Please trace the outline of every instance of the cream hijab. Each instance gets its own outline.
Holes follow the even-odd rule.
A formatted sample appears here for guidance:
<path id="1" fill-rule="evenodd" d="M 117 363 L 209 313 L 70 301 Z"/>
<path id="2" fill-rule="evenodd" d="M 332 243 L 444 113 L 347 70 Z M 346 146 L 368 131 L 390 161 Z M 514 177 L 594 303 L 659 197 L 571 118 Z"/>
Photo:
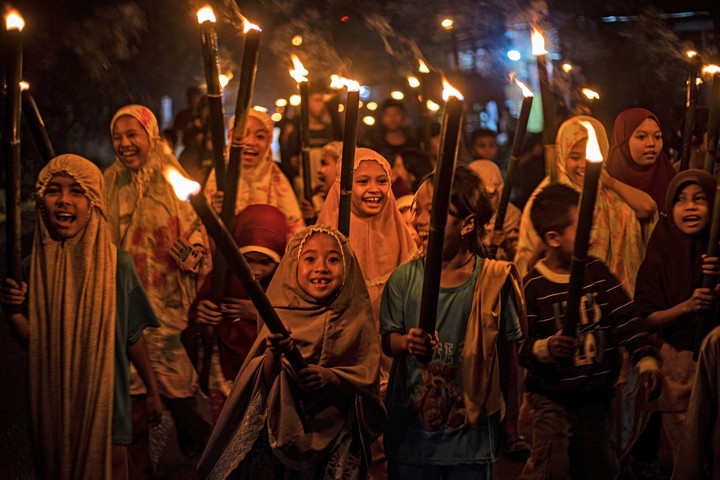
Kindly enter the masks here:
<path id="1" fill-rule="evenodd" d="M 36 228 L 31 258 L 29 290 L 30 354 L 30 382 L 33 435 L 43 478 L 109 478 L 111 474 L 111 427 L 114 384 L 114 345 L 116 326 L 116 250 L 111 241 L 106 218 L 104 183 L 100 170 L 89 161 L 76 155 L 61 155 L 51 160 L 40 172 L 36 186 L 37 207 Z M 53 177 L 60 174 L 70 176 L 83 188 L 90 203 L 89 220 L 84 230 L 74 237 L 63 241 L 52 238 L 43 217 L 43 198 L 46 187 Z"/>

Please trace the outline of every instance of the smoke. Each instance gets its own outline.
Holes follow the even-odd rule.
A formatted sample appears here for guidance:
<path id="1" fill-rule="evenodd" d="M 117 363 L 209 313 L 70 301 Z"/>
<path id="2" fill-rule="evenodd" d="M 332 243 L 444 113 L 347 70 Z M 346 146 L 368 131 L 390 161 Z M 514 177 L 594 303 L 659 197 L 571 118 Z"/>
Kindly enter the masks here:
<path id="1" fill-rule="evenodd" d="M 401 35 L 391 26 L 387 18 L 378 14 L 369 14 L 364 17 L 364 24 L 371 30 L 376 32 L 380 37 L 384 45 L 385 51 L 388 55 L 396 58 L 400 64 L 412 71 L 417 69 L 418 59 L 425 58 L 416 42 L 411 39 Z"/>

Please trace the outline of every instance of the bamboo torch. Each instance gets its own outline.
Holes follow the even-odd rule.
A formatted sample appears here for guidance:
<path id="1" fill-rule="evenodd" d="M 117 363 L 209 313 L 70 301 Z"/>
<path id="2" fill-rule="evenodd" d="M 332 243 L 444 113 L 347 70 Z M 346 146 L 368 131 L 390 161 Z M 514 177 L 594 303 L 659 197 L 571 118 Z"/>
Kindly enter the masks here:
<path id="1" fill-rule="evenodd" d="M 687 83 L 686 108 L 685 118 L 680 156 L 680 171 L 686 170 L 689 166 L 691 150 L 692 135 L 695 125 L 695 116 L 698 94 L 697 82 L 701 64 L 697 52 L 691 50 L 686 53 L 689 60 L 688 78 Z"/>
<path id="2" fill-rule="evenodd" d="M 310 166 L 310 139 L 309 116 L 309 99 L 308 80 L 307 76 L 309 73 L 296 55 L 291 54 L 291 58 L 293 63 L 293 69 L 290 70 L 290 74 L 298 84 L 300 91 L 301 120 L 300 125 L 301 149 L 301 156 L 303 175 L 303 198 L 312 204 L 312 178 Z"/>
<path id="3" fill-rule="evenodd" d="M 555 154 L 555 140 L 557 127 L 556 108 L 554 93 L 548 77 L 547 64 L 547 56 L 548 52 L 545 49 L 545 41 L 542 34 L 538 29 L 533 27 L 533 32 L 531 37 L 532 45 L 532 53 L 536 56 L 539 82 L 540 86 L 543 115 L 543 142 L 545 150 L 545 156 L 546 172 L 550 179 L 551 183 L 556 183 L 558 175 Z"/>
<path id="4" fill-rule="evenodd" d="M 708 75 L 712 74 L 712 91 L 710 103 L 707 136 L 707 147 L 703 165 L 704 170 L 713 175 L 718 146 L 720 123 L 720 67 L 716 65 L 708 65 L 703 69 L 703 73 Z"/>
<path id="5" fill-rule="evenodd" d="M 431 336 L 435 334 L 444 242 L 445 226 L 447 220 L 460 139 L 463 115 L 463 96 L 444 79 L 443 97 L 446 102 L 443 117 L 440 140 L 440 151 L 433 186 L 433 196 L 431 209 L 430 229 L 425 264 L 420 313 L 419 326 Z M 431 357 L 419 359 L 427 363 Z"/>
<path id="6" fill-rule="evenodd" d="M 580 316 L 580 301 L 582 294 L 590 237 L 593 221 L 594 210 L 599 184 L 599 179 L 602 171 L 603 159 L 594 128 L 590 122 L 581 121 L 580 124 L 587 129 L 588 135 L 585 158 L 586 162 L 585 175 L 578 216 L 578 220 L 568 290 L 565 320 L 563 327 L 563 335 L 570 336 L 575 336 Z"/>
<path id="7" fill-rule="evenodd" d="M 511 151 L 511 155 L 505 179 L 502 195 L 498 207 L 494 227 L 496 234 L 495 236 L 501 238 L 501 235 L 504 230 L 504 223 L 514 181 L 516 171 L 524 137 L 526 133 L 528 121 L 534 97 L 533 92 L 511 74 L 511 79 L 516 83 L 523 93 L 523 99 Z M 491 252 L 491 257 L 494 258 L 498 245 L 493 245 Z"/>
<path id="8" fill-rule="evenodd" d="M 347 237 L 349 237 L 350 229 L 351 199 L 353 176 L 353 172 L 357 132 L 358 123 L 359 101 L 359 94 L 360 86 L 358 82 L 346 79 L 341 79 L 343 83 L 348 89 L 345 112 L 345 123 L 342 155 L 340 193 L 338 225 L 338 230 Z"/>
<path id="9" fill-rule="evenodd" d="M 289 332 L 273 308 L 259 283 L 255 278 L 248 264 L 231 235 L 215 212 L 210 206 L 206 198 L 201 192 L 200 185 L 192 180 L 185 177 L 178 171 L 171 167 L 166 167 L 162 173 L 172 186 L 178 198 L 191 204 L 210 235 L 232 271 L 236 274 L 264 322 L 272 333 L 278 333 L 289 337 Z M 300 371 L 307 366 L 298 349 L 294 348 L 285 355 L 291 365 L 296 371 Z"/>
<path id="10" fill-rule="evenodd" d="M 708 241 L 707 257 L 717 257 L 720 252 L 718 246 L 720 239 L 720 184 L 716 188 Z M 694 348 L 694 358 L 697 359 L 702 342 L 705 337 L 716 324 L 718 320 L 714 314 L 717 310 L 718 306 L 716 301 L 711 310 L 701 312 L 698 316 Z M 711 275 L 703 275 L 702 283 L 702 287 L 712 289 L 718 282 L 718 277 Z"/>
<path id="11" fill-rule="evenodd" d="M 225 187 L 225 129 L 222 90 L 219 77 L 218 52 L 218 43 L 215 28 L 216 17 L 211 7 L 207 5 L 197 11 L 197 17 L 202 29 L 202 46 L 205 74 L 206 78 L 211 137 L 213 146 L 213 155 L 216 180 L 218 191 L 222 191 Z"/>
<path id="12" fill-rule="evenodd" d="M 22 110 L 25 114 L 24 117 L 27 122 L 39 151 L 44 162 L 47 163 L 56 156 L 54 150 L 35 100 L 30 91 L 30 85 L 25 81 L 21 82 L 22 98 Z"/>
<path id="13" fill-rule="evenodd" d="M 21 101 L 21 89 L 23 56 L 22 43 L 22 31 L 24 27 L 24 21 L 19 12 L 12 10 L 5 16 L 6 30 L 5 36 L 6 54 L 6 89 L 4 114 L 5 118 L 3 135 L 5 146 L 5 169 L 7 221 L 6 225 L 7 233 L 6 255 L 7 261 L 7 275 L 18 282 L 22 279 L 21 264 L 22 259 L 21 240 L 21 176 L 20 153 Z"/>

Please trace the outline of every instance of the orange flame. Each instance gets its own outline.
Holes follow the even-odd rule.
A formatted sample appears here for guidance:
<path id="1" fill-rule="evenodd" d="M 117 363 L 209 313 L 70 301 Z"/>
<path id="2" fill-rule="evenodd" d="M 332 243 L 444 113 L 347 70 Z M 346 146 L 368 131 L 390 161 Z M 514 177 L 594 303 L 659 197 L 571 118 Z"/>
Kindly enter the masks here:
<path id="1" fill-rule="evenodd" d="M 582 90 L 581 88 L 581 93 L 591 100 L 599 100 L 600 97 L 598 92 L 592 90 L 588 88 L 583 88 Z"/>
<path id="2" fill-rule="evenodd" d="M 408 76 L 407 79 L 408 83 L 411 88 L 418 88 L 420 85 L 420 81 L 414 76 Z"/>
<path id="3" fill-rule="evenodd" d="M 436 103 L 429 99 L 428 99 L 426 103 L 426 106 L 428 110 L 435 112 L 439 110 L 440 108 L 440 106 Z"/>
<path id="4" fill-rule="evenodd" d="M 24 91 L 29 90 L 30 86 L 30 84 L 29 83 L 25 81 L 21 81 L 20 84 L 21 91 Z"/>
<path id="5" fill-rule="evenodd" d="M 702 73 L 707 75 L 712 74 L 716 74 L 720 73 L 720 66 L 716 65 L 707 65 L 702 69 Z"/>
<path id="6" fill-rule="evenodd" d="M 517 79 L 514 74 L 514 72 L 513 72 L 509 75 L 512 81 L 514 81 L 521 90 L 523 94 L 524 97 L 534 97 L 534 93 L 522 82 Z"/>
<path id="7" fill-rule="evenodd" d="M 290 74 L 295 80 L 297 83 L 308 82 L 307 76 L 309 73 L 304 67 L 300 60 L 295 54 L 291 54 L 291 58 L 293 63 L 293 69 L 289 70 Z"/>
<path id="8" fill-rule="evenodd" d="M 687 57 L 692 59 L 694 57 L 698 55 L 698 52 L 697 52 L 693 50 L 690 50 L 686 52 Z"/>
<path id="9" fill-rule="evenodd" d="M 15 29 L 19 31 L 23 30 L 25 23 L 23 18 L 17 10 L 10 10 L 5 18 L 6 22 L 6 29 L 11 30 Z"/>
<path id="10" fill-rule="evenodd" d="M 255 30 L 259 32 L 263 30 L 257 25 L 252 23 L 248 20 L 248 19 L 243 16 L 242 15 L 243 25 L 243 32 L 246 33 L 251 30 Z"/>
<path id="11" fill-rule="evenodd" d="M 213 10 L 210 5 L 206 5 L 198 10 L 197 13 L 198 23 L 202 24 L 208 21 L 212 23 L 216 23 L 216 18 Z"/>
<path id="12" fill-rule="evenodd" d="M 532 47 L 532 54 L 537 56 L 538 55 L 545 55 L 548 53 L 545 48 L 545 40 L 540 30 L 533 26 L 532 31 L 531 39 Z"/>
<path id="13" fill-rule="evenodd" d="M 421 73 L 430 73 L 430 70 L 421 57 L 418 61 L 419 62 L 418 71 Z"/>
<path id="14" fill-rule="evenodd" d="M 444 101 L 448 101 L 452 96 L 460 100 L 465 100 L 461 93 L 450 84 L 449 83 L 446 78 L 443 77 L 442 81 L 443 83 L 443 91 L 442 96 Z"/>
<path id="15" fill-rule="evenodd" d="M 587 130 L 588 134 L 588 138 L 585 157 L 587 161 L 595 163 L 602 162 L 603 160 L 602 154 L 599 145 L 595 131 L 591 123 L 584 121 L 580 121 L 580 124 Z"/>
<path id="16" fill-rule="evenodd" d="M 187 201 L 190 196 L 199 194 L 201 189 L 200 184 L 186 177 L 178 170 L 171 166 L 166 166 L 163 170 L 163 175 L 168 183 L 170 183 L 176 195 L 180 200 Z"/>
<path id="17" fill-rule="evenodd" d="M 347 87 L 349 91 L 360 91 L 360 85 L 357 81 L 345 78 L 335 74 L 331 75 L 331 76 L 331 83 L 330 87 L 334 89 L 341 89 Z"/>

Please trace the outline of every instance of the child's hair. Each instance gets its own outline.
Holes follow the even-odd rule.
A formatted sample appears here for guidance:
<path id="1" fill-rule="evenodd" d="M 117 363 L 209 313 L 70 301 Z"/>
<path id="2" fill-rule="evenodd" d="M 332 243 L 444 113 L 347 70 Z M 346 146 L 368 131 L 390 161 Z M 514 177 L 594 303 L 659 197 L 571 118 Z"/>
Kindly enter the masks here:
<path id="1" fill-rule="evenodd" d="M 484 255 L 484 249 L 482 243 L 486 225 L 494 213 L 490 199 L 479 177 L 467 165 L 457 165 L 453 181 L 453 188 L 451 194 L 451 205 L 455 207 L 458 218 L 465 218 L 470 215 L 474 215 L 475 230 L 468 235 L 470 242 L 469 247 L 472 252 L 478 255 Z M 435 172 L 431 172 L 421 183 L 434 181 Z"/>
<path id="2" fill-rule="evenodd" d="M 473 145 L 476 140 L 483 137 L 491 137 L 494 141 L 497 137 L 497 132 L 486 128 L 480 128 L 473 130 L 470 140 L 470 145 Z"/>
<path id="3" fill-rule="evenodd" d="M 577 207 L 580 194 L 567 185 L 559 184 L 553 184 L 547 186 L 540 191 L 535 198 L 530 210 L 530 219 L 534 228 L 540 237 L 544 240 L 545 234 L 551 231 L 560 233 L 573 223 L 572 213 L 572 209 Z"/>
<path id="4" fill-rule="evenodd" d="M 400 152 L 399 154 L 402 159 L 405 169 L 415 177 L 415 179 L 412 184 L 407 186 L 414 192 L 417 191 L 421 180 L 433 170 L 431 161 L 428 155 L 417 149 L 407 149 Z"/>
<path id="5" fill-rule="evenodd" d="M 407 107 L 402 101 L 393 99 L 394 98 L 389 98 L 382 103 L 380 107 L 380 113 L 384 113 L 386 109 L 394 107 L 399 109 L 403 111 L 403 113 L 407 113 Z"/>

